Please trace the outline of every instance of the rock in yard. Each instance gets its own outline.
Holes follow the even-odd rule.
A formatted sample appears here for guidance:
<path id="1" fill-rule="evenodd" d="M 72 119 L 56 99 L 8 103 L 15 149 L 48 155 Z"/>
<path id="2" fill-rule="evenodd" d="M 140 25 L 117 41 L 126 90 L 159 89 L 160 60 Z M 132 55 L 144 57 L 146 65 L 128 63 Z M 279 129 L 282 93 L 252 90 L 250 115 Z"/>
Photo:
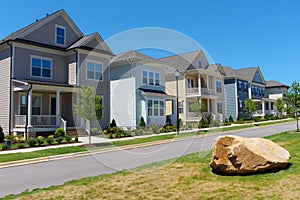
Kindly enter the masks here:
<path id="1" fill-rule="evenodd" d="M 222 174 L 235 175 L 240 175 L 252 173 L 263 172 L 270 170 L 277 169 L 281 169 L 286 167 L 290 158 L 290 155 L 288 151 L 271 141 L 266 139 L 260 138 L 245 138 L 237 136 L 227 135 L 229 136 L 222 136 L 218 137 L 214 145 L 212 152 L 212 159 L 210 165 L 214 171 Z"/>

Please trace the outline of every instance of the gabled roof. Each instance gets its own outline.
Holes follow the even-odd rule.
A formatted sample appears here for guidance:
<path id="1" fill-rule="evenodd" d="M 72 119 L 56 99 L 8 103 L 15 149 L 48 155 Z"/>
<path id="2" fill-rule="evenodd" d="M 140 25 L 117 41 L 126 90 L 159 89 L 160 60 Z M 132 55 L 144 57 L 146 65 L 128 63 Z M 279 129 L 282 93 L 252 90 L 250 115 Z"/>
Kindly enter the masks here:
<path id="1" fill-rule="evenodd" d="M 270 88 L 273 87 L 284 87 L 288 88 L 290 87 L 286 85 L 277 81 L 273 80 L 268 80 L 270 81 L 266 81 L 266 87 Z"/>
<path id="2" fill-rule="evenodd" d="M 224 66 L 226 67 L 223 67 L 224 71 L 225 71 L 226 77 L 236 77 L 245 78 L 245 80 L 252 81 L 253 81 L 254 78 L 257 71 L 261 74 L 262 82 L 265 83 L 264 77 L 263 76 L 261 72 L 259 67 L 258 66 L 254 67 L 251 67 L 239 69 L 234 69 L 228 66 Z"/>
<path id="3" fill-rule="evenodd" d="M 149 56 L 139 52 L 135 50 L 131 50 L 131 51 L 124 52 L 116 55 L 112 60 L 111 63 L 115 63 L 123 61 L 127 61 L 129 59 L 136 59 L 152 63 L 154 63 L 165 64 L 156 59 Z"/>
<path id="4" fill-rule="evenodd" d="M 238 76 L 236 70 L 235 70 L 232 68 L 228 66 L 224 66 L 223 69 L 225 73 L 226 77 L 234 77 Z"/>
<path id="5" fill-rule="evenodd" d="M 83 33 L 80 30 L 72 20 L 63 9 L 61 9 L 49 15 L 49 14 L 39 20 L 37 20 L 33 23 L 18 30 L 10 34 L 4 38 L 0 41 L 0 44 L 10 40 L 13 40 L 22 38 L 30 33 L 36 29 L 40 27 L 46 23 L 59 16 L 63 16 L 69 23 L 74 30 L 78 35 L 79 37 L 83 37 Z"/>
<path id="6" fill-rule="evenodd" d="M 191 66 L 192 64 L 199 55 L 199 54 L 202 55 L 203 58 L 206 59 L 201 49 L 196 51 L 188 52 L 186 53 L 178 54 L 171 56 L 160 58 L 158 59 L 161 61 L 169 64 L 171 67 L 180 71 L 184 71 L 192 68 L 193 67 L 195 69 L 199 67 L 197 66 Z"/>
<path id="7" fill-rule="evenodd" d="M 225 72 L 222 66 L 220 65 L 222 64 L 210 64 L 207 68 L 207 70 L 211 71 L 218 72 L 223 75 L 225 75 Z"/>

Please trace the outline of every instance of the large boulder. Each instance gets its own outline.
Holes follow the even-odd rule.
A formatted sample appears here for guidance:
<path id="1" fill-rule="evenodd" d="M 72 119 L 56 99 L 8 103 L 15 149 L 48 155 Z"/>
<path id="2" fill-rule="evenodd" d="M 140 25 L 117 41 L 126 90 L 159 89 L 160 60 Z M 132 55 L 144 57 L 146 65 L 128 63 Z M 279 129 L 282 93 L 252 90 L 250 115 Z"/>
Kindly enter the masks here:
<path id="1" fill-rule="evenodd" d="M 212 152 L 212 159 L 210 165 L 215 172 L 223 174 L 234 175 L 240 175 L 252 173 L 265 172 L 269 170 L 279 169 L 286 168 L 290 155 L 288 151 L 271 141 L 266 139 L 260 138 L 245 138 L 237 136 L 227 135 L 229 136 L 222 136 L 218 137 L 214 145 Z"/>

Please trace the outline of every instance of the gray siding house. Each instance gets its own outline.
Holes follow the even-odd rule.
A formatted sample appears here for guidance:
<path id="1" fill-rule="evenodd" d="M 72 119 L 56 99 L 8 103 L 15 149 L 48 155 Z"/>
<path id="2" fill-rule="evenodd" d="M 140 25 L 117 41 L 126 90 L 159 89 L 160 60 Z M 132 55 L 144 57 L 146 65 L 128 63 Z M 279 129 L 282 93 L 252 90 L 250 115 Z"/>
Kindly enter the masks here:
<path id="1" fill-rule="evenodd" d="M 0 41 L 0 70 L 1 68 L 0 81 L 1 85 L 0 92 L 2 96 L 0 103 L 1 110 L 0 115 L 0 124 L 3 128 L 5 133 L 23 133 L 27 130 L 32 136 L 37 133 L 54 131 L 58 127 L 64 127 L 68 129 L 84 128 L 86 124 L 81 118 L 73 113 L 73 105 L 76 101 L 76 93 L 80 87 L 90 85 L 94 86 L 97 94 L 103 97 L 102 103 L 104 107 L 103 118 L 90 126 L 104 129 L 108 126 L 110 118 L 109 107 L 110 107 L 109 82 L 109 62 L 113 54 L 98 33 L 95 33 L 85 36 L 83 34 L 64 10 L 60 10 L 50 15 L 48 14 L 43 18 L 9 35 Z"/>

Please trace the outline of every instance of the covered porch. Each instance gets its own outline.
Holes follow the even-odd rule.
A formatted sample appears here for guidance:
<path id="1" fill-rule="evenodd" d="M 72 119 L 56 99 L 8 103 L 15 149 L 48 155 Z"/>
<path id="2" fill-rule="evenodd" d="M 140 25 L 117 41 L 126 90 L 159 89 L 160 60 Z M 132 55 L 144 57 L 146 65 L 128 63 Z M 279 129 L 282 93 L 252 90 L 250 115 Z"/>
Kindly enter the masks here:
<path id="1" fill-rule="evenodd" d="M 58 85 L 39 84 L 35 82 L 14 81 L 13 98 L 13 111 L 12 128 L 13 132 L 20 133 L 24 133 L 26 132 L 34 136 L 38 132 L 50 132 L 55 131 L 56 128 L 61 127 L 66 131 L 68 127 L 74 127 L 75 125 L 72 107 L 73 103 L 73 95 L 76 89 L 77 88 Z"/>
<path id="2" fill-rule="evenodd" d="M 272 99 L 269 99 L 265 98 L 263 99 L 254 99 L 254 103 L 255 101 L 257 104 L 257 109 L 253 114 L 254 117 L 263 117 L 267 114 L 276 116 L 278 114 L 277 111 L 275 104 L 276 100 Z"/>
<path id="3" fill-rule="evenodd" d="M 186 96 L 190 96 L 190 97 L 194 96 L 209 95 L 207 96 L 216 95 L 215 86 L 215 76 L 207 74 L 203 74 L 198 71 L 199 72 L 186 74 Z"/>

